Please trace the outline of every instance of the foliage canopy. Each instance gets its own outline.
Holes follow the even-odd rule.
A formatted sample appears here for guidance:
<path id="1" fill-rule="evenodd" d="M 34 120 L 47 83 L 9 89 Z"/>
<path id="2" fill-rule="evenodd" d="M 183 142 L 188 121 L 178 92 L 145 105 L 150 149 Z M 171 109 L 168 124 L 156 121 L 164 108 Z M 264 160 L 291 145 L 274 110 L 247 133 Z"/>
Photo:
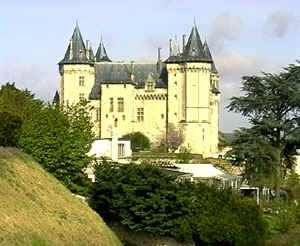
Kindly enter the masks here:
<path id="1" fill-rule="evenodd" d="M 85 184 L 86 176 L 83 172 L 83 168 L 85 168 L 90 161 L 86 154 L 89 150 L 93 139 L 92 128 L 89 116 L 87 102 L 80 102 L 79 104 L 63 108 L 56 104 L 45 104 L 38 100 L 27 90 L 21 90 L 16 88 L 14 84 L 7 84 L 1 87 L 0 94 L 0 115 L 1 117 L 0 130 L 1 135 L 0 140 L 0 145 L 7 145 L 16 146 L 22 149 L 27 153 L 33 156 L 43 167 L 66 185 L 71 191 L 76 192 L 83 193 L 85 189 Z"/>
<path id="2" fill-rule="evenodd" d="M 246 76 L 242 78 L 242 85 L 241 90 L 244 95 L 237 97 L 232 97 L 230 103 L 227 108 L 231 111 L 240 113 L 247 118 L 252 125 L 250 129 L 243 128 L 238 131 L 232 144 L 233 149 L 231 153 L 234 158 L 243 160 L 240 164 L 245 166 L 248 172 L 253 171 L 257 173 L 273 172 L 273 177 L 275 177 L 275 187 L 278 192 L 280 183 L 286 172 L 286 170 L 292 168 L 293 164 L 293 160 L 292 156 L 295 152 L 295 148 L 299 141 L 300 105 L 300 65 L 288 65 L 283 71 L 277 74 L 263 73 L 262 76 Z M 259 167 L 266 164 L 273 167 Z M 257 168 L 247 168 L 252 165 Z M 256 158 L 252 158 L 255 154 Z"/>
<path id="3" fill-rule="evenodd" d="M 265 224 L 260 210 L 253 201 L 243 200 L 236 195 L 230 190 L 223 190 L 201 183 L 195 184 L 188 182 L 177 182 L 176 177 L 150 165 L 139 164 L 119 165 L 100 164 L 95 167 L 96 182 L 91 185 L 89 192 L 89 200 L 91 207 L 99 213 L 107 220 L 116 220 L 135 231 L 142 231 L 157 235 L 171 236 L 183 241 L 194 241 L 196 245 L 234 245 L 238 246 L 259 245 L 264 242 L 265 232 Z"/>
<path id="4" fill-rule="evenodd" d="M 150 142 L 149 138 L 140 132 L 133 132 L 135 133 L 130 133 L 123 136 L 123 138 L 128 138 L 131 142 L 131 146 L 132 150 L 136 152 L 137 151 L 148 149 L 150 148 Z"/>

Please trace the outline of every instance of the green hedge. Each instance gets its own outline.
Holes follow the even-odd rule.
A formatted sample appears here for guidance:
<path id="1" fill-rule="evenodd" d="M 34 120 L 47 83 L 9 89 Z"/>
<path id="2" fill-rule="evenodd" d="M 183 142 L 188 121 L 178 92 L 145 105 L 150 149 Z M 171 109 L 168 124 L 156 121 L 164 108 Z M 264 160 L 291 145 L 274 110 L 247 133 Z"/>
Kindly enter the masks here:
<path id="1" fill-rule="evenodd" d="M 122 137 L 130 140 L 131 142 L 131 147 L 133 151 L 137 151 L 149 149 L 150 147 L 150 142 L 149 138 L 140 132 L 136 132 L 128 134 L 127 134 Z"/>
<path id="2" fill-rule="evenodd" d="M 194 241 L 196 245 L 233 245 L 237 246 L 256 245 L 263 245 L 266 233 L 266 224 L 263 219 L 261 211 L 253 201 L 241 199 L 230 190 L 223 190 L 201 183 L 195 184 L 188 182 L 176 183 L 176 177 L 165 174 L 160 169 L 147 165 L 114 165 L 102 164 L 97 166 L 95 171 L 96 181 L 90 188 L 90 195 L 89 199 L 91 207 L 107 220 L 112 221 L 116 220 L 127 226 L 134 231 L 143 231 L 156 235 L 171 236 L 182 241 Z"/>

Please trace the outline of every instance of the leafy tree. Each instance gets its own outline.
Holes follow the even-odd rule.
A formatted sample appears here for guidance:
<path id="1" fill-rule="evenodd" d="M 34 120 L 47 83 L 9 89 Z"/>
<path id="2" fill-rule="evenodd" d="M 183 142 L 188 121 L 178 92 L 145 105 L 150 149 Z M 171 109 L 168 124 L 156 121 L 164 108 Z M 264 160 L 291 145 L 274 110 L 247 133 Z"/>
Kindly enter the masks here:
<path id="1" fill-rule="evenodd" d="M 149 138 L 140 132 L 135 132 L 133 133 L 127 134 L 122 137 L 130 140 L 131 142 L 131 147 L 133 151 L 136 151 L 148 149 L 150 148 L 150 142 Z"/>
<path id="2" fill-rule="evenodd" d="M 275 185 L 277 197 L 279 197 L 280 184 L 284 176 L 285 171 L 292 167 L 293 161 L 291 157 L 293 153 L 295 141 L 290 141 L 294 139 L 300 139 L 294 136 L 299 135 L 299 125 L 300 119 L 299 115 L 300 109 L 300 67 L 298 63 L 295 65 L 290 65 L 278 74 L 264 73 L 260 76 L 246 76 L 242 78 L 242 85 L 241 90 L 244 94 L 239 97 L 232 97 L 230 103 L 227 108 L 231 111 L 241 113 L 252 125 L 250 132 L 254 136 L 258 136 L 260 142 L 262 141 L 264 146 L 270 145 L 266 149 L 273 149 L 272 153 L 277 153 L 277 157 L 272 159 L 277 161 L 272 161 L 275 180 Z M 258 166 L 263 163 L 254 161 L 252 164 Z M 239 146 L 233 144 L 233 149 Z M 241 133 L 240 137 L 245 137 Z M 245 165 L 249 165 L 246 160 Z"/>
<path id="3" fill-rule="evenodd" d="M 62 110 L 58 105 L 54 106 L 49 104 L 36 114 L 34 119 L 24 122 L 18 145 L 27 153 L 31 154 L 45 169 L 51 173 L 68 187 L 71 191 L 79 193 L 84 193 L 86 189 L 86 174 L 83 173 L 83 169 L 86 168 L 90 161 L 86 154 L 90 149 L 93 138 L 92 130 L 92 126 L 89 119 L 89 115 L 86 108 L 87 102 L 80 102 L 80 103 Z"/>
<path id="4" fill-rule="evenodd" d="M 219 132 L 218 137 L 218 148 L 220 151 L 229 145 L 229 143 L 227 139 L 222 132 Z"/>
<path id="5" fill-rule="evenodd" d="M 118 165 L 100 164 L 95 167 L 96 182 L 91 185 L 89 192 L 89 200 L 91 207 L 103 216 L 108 221 L 115 220 L 135 231 L 142 231 L 157 235 L 171 236 L 183 241 L 194 241 L 196 245 L 206 245 L 210 246 L 217 245 L 223 246 L 234 245 L 238 246 L 261 245 L 265 239 L 266 225 L 263 220 L 261 211 L 254 201 L 241 199 L 230 190 L 223 190 L 200 182 L 196 184 L 187 181 L 181 182 L 176 182 L 176 177 L 150 165 Z"/>
<path id="6" fill-rule="evenodd" d="M 1 112 L 0 110 L 0 146 L 5 146 L 3 147 L 10 146 L 15 146 L 17 145 L 19 133 L 22 125 L 22 121 L 20 117 L 17 116 L 7 112 Z"/>
<path id="7" fill-rule="evenodd" d="M 0 93 L 0 145 L 7 146 L 16 146 L 18 141 L 19 135 L 22 125 L 23 121 L 27 120 L 31 120 L 33 117 L 33 113 L 40 109 L 42 105 L 41 101 L 34 99 L 34 95 L 27 90 L 21 90 L 16 88 L 14 83 L 7 83 L 1 86 Z"/>
<path id="8" fill-rule="evenodd" d="M 233 165 L 240 166 L 244 166 L 243 177 L 252 185 L 260 186 L 267 185 L 265 186 L 275 185 L 276 176 L 276 172 L 275 168 L 278 161 L 278 156 L 277 149 L 271 145 L 259 134 L 255 130 L 251 129 L 241 128 L 240 130 L 236 131 L 233 139 L 231 143 L 232 149 L 226 155 L 231 161 Z"/>
<path id="9" fill-rule="evenodd" d="M 18 116 L 22 121 L 25 120 L 30 120 L 34 117 L 34 113 L 42 108 L 43 103 L 39 100 L 34 98 L 34 94 L 33 94 L 29 91 L 27 89 L 23 90 L 21 90 L 15 87 L 15 83 L 5 83 L 7 84 L 1 86 L 0 93 L 0 112 L 8 112 L 11 114 Z"/>

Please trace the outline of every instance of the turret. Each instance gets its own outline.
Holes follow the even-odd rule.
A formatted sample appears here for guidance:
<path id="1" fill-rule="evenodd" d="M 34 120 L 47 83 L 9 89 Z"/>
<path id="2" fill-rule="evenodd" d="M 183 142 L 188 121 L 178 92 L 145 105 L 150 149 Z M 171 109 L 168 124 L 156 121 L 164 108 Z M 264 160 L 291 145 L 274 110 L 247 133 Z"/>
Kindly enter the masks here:
<path id="1" fill-rule="evenodd" d="M 168 124 L 172 124 L 184 130 L 185 139 L 184 146 L 188 148 L 194 153 L 201 153 L 205 155 L 214 151 L 217 144 L 218 116 L 217 106 L 213 108 L 212 103 L 218 103 L 219 97 L 214 97 L 212 102 L 212 93 L 217 95 L 220 93 L 217 90 L 218 77 L 207 43 L 203 45 L 195 23 L 186 43 L 183 35 L 182 46 L 182 53 L 179 53 L 179 49 L 177 41 L 170 41 L 170 57 L 165 61 L 168 73 Z"/>
<path id="2" fill-rule="evenodd" d="M 89 59 L 89 55 L 86 55 L 89 53 L 89 49 L 85 47 L 85 46 L 79 27 L 77 22 L 72 36 L 70 40 L 69 45 L 65 53 L 64 57 L 59 63 L 60 66 L 64 64 L 89 64 L 93 63 L 93 60 Z"/>
<path id="3" fill-rule="evenodd" d="M 102 37 L 98 48 L 96 54 L 96 62 L 111 62 L 111 61 L 108 56 L 102 40 Z"/>

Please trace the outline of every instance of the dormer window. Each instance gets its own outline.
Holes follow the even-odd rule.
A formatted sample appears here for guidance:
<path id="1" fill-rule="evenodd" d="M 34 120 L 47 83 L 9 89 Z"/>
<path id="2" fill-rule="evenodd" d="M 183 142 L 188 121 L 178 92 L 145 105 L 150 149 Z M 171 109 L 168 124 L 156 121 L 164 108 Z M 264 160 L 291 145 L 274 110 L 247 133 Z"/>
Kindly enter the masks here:
<path id="1" fill-rule="evenodd" d="M 152 81 L 148 81 L 147 84 L 147 91 L 153 91 L 154 89 L 154 83 Z"/>

